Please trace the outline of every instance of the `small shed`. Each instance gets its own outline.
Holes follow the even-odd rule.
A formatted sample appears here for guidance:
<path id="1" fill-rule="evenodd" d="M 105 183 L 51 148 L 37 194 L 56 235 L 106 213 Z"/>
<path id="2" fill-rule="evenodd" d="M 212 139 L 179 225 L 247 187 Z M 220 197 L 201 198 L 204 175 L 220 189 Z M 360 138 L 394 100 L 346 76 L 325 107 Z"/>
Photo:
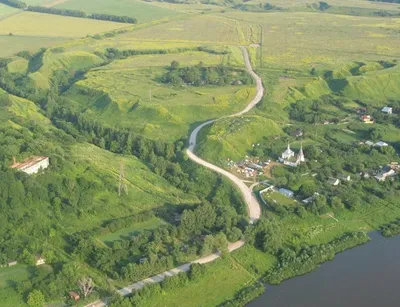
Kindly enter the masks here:
<path id="1" fill-rule="evenodd" d="M 42 265 L 46 263 L 44 258 L 40 255 L 37 255 L 36 258 L 36 266 L 38 266 Z"/>
<path id="2" fill-rule="evenodd" d="M 388 114 L 392 114 L 393 110 L 393 108 L 391 107 L 385 106 L 387 107 L 384 107 L 381 111 L 384 113 Z"/>
<path id="3" fill-rule="evenodd" d="M 328 181 L 328 183 L 334 186 L 336 186 L 340 184 L 340 180 L 336 178 L 329 178 Z"/>
<path id="4" fill-rule="evenodd" d="M 70 298 L 74 300 L 74 301 L 78 301 L 80 298 L 80 296 L 77 292 L 71 291 L 69 293 Z"/>

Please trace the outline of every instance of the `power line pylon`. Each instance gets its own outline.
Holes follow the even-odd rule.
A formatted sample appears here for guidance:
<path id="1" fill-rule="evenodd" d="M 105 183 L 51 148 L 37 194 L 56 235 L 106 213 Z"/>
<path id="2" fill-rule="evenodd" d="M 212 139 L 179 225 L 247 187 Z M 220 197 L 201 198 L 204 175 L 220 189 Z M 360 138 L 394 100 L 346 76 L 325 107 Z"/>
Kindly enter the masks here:
<path id="1" fill-rule="evenodd" d="M 118 189 L 118 195 L 121 196 L 122 192 L 125 192 L 128 196 L 128 190 L 127 186 L 125 182 L 124 165 L 121 161 L 120 168 L 119 180 Z"/>

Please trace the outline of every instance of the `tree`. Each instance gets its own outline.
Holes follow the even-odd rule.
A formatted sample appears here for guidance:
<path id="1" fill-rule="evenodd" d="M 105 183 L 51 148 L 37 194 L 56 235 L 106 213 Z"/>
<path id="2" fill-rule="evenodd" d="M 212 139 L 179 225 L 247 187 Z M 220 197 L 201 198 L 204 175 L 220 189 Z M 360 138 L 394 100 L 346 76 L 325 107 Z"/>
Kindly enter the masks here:
<path id="1" fill-rule="evenodd" d="M 34 290 L 30 292 L 28 296 L 27 303 L 30 307 L 43 307 L 45 300 L 43 293 L 39 290 Z"/>
<path id="2" fill-rule="evenodd" d="M 180 63 L 177 61 L 175 60 L 171 62 L 171 69 L 175 69 L 174 70 L 179 68 L 180 67 Z"/>
<path id="3" fill-rule="evenodd" d="M 91 294 L 94 289 L 94 284 L 92 278 L 88 277 L 82 277 L 82 278 L 78 280 L 77 284 L 85 298 Z"/>
<path id="4" fill-rule="evenodd" d="M 313 196 L 316 191 L 316 185 L 312 182 L 306 182 L 302 184 L 299 189 L 299 194 L 303 197 L 309 197 Z"/>

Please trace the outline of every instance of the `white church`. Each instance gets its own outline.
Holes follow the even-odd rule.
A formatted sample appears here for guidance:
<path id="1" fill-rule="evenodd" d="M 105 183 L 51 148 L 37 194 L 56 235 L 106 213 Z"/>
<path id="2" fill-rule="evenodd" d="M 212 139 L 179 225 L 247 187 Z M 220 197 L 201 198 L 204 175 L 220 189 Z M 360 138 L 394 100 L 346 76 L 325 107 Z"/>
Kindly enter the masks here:
<path id="1" fill-rule="evenodd" d="M 290 144 L 288 144 L 287 149 L 284 151 L 279 159 L 279 161 L 285 165 L 295 167 L 302 163 L 303 162 L 305 162 L 305 158 L 304 156 L 302 144 L 298 155 L 296 156 L 295 152 L 290 149 Z"/>

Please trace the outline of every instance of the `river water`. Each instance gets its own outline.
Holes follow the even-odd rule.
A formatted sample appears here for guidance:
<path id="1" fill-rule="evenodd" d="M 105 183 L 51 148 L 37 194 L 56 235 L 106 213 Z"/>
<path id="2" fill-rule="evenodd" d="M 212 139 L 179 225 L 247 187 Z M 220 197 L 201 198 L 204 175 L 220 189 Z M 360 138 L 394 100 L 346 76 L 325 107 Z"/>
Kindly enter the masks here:
<path id="1" fill-rule="evenodd" d="M 267 286 L 266 292 L 248 305 L 248 307 L 393 307 L 400 307 L 400 235 L 390 238 L 386 238 L 375 232 L 370 234 L 371 241 L 355 248 L 336 255 L 333 261 L 324 263 L 314 272 L 285 281 L 277 286 Z"/>

